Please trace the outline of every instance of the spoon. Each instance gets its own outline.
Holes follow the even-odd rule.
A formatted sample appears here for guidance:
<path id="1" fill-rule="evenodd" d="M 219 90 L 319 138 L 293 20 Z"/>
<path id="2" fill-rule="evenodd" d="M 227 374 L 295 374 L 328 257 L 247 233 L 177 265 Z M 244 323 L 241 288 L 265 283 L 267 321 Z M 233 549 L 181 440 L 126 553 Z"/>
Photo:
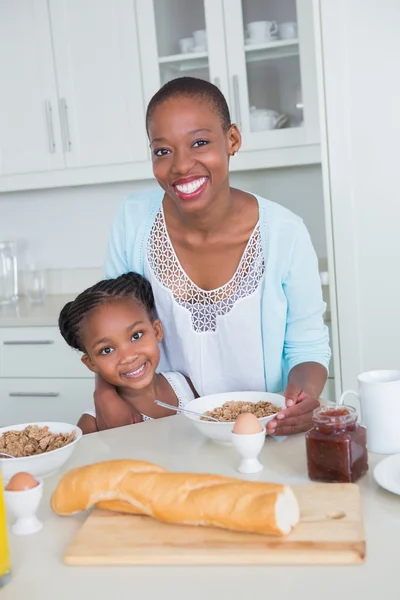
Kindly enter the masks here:
<path id="1" fill-rule="evenodd" d="M 155 400 L 155 403 L 162 407 L 170 409 L 175 411 L 178 413 L 184 413 L 202 418 L 205 420 L 207 420 L 220 423 L 221 422 L 217 419 L 213 417 L 209 416 L 184 408 L 178 407 L 162 402 L 158 400 Z"/>
<path id="2" fill-rule="evenodd" d="M 6 453 L 0 452 L 0 458 L 2 457 L 11 458 L 15 458 L 15 457 L 11 455 Z"/>

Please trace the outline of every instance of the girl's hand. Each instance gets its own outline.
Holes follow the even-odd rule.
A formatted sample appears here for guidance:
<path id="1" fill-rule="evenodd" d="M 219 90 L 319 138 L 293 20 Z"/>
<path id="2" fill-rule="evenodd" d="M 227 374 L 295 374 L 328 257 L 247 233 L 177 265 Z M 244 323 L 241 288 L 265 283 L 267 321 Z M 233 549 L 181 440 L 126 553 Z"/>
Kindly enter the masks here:
<path id="1" fill-rule="evenodd" d="M 94 401 L 96 413 L 96 422 L 99 431 L 141 422 L 142 418 L 141 414 L 132 407 L 120 397 L 115 387 L 109 384 L 97 374 L 95 378 L 95 384 Z"/>
<path id="2" fill-rule="evenodd" d="M 312 411 L 319 406 L 319 399 L 304 392 L 297 383 L 292 382 L 288 384 L 284 392 L 286 403 L 286 408 L 280 411 L 274 420 L 270 421 L 267 425 L 267 433 L 271 435 L 284 436 L 307 431 L 312 427 Z"/>

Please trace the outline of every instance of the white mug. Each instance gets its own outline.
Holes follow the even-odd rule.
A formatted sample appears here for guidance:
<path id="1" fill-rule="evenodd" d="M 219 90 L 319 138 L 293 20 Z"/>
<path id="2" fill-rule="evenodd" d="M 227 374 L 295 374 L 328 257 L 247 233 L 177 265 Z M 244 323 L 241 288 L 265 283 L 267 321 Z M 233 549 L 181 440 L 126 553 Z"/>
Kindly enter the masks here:
<path id="1" fill-rule="evenodd" d="M 201 30 L 197 30 L 193 32 L 193 37 L 195 45 L 196 46 L 203 48 L 204 48 L 205 51 L 207 48 L 207 34 L 205 29 Z"/>
<path id="2" fill-rule="evenodd" d="M 187 37 L 185 38 L 181 38 L 179 41 L 179 45 L 181 53 L 187 53 L 191 52 L 193 47 L 194 47 L 194 39 L 191 37 Z"/>
<path id="3" fill-rule="evenodd" d="M 271 38 L 271 36 L 277 33 L 278 27 L 276 21 L 255 21 L 247 24 L 247 30 L 249 38 L 253 41 L 265 41 Z"/>
<path id="4" fill-rule="evenodd" d="M 400 453 L 400 370 L 375 370 L 362 373 L 358 377 L 358 393 L 351 390 L 345 391 L 338 402 L 342 405 L 347 395 L 352 394 L 359 398 L 360 404 L 361 421 L 367 430 L 367 442 L 368 450 L 373 453 L 384 454 Z"/>
<path id="5" fill-rule="evenodd" d="M 290 39 L 297 38 L 298 34 L 298 30 L 297 23 L 295 22 L 283 22 L 285 23 L 281 23 L 278 27 L 279 38 L 282 39 Z"/>

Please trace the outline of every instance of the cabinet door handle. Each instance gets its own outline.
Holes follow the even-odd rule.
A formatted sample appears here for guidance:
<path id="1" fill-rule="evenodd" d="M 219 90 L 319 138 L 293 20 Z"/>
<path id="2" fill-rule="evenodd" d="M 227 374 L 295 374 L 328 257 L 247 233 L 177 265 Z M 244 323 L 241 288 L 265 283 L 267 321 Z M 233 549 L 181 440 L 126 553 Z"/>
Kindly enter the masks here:
<path id="1" fill-rule="evenodd" d="M 64 149 L 65 152 L 70 152 L 72 147 L 72 143 L 71 141 L 69 124 L 68 111 L 68 107 L 65 98 L 60 98 L 60 109 L 62 124 L 63 135 Z"/>
<path id="2" fill-rule="evenodd" d="M 233 83 L 233 91 L 235 107 L 235 117 L 236 123 L 239 129 L 240 131 L 242 127 L 241 119 L 240 98 L 239 84 L 239 80 L 237 75 L 233 75 L 232 81 Z"/>
<path id="3" fill-rule="evenodd" d="M 46 99 L 45 104 L 46 119 L 48 135 L 49 151 L 52 154 L 54 154 L 56 150 L 56 147 L 54 135 L 53 120 L 51 102 Z"/>
<path id="4" fill-rule="evenodd" d="M 54 344 L 54 340 L 13 340 L 7 341 L 7 340 L 3 342 L 3 345 L 11 346 L 30 345 L 49 345 Z"/>
<path id="5" fill-rule="evenodd" d="M 60 396 L 60 393 L 56 392 L 10 392 L 8 397 L 17 397 L 21 398 L 24 397 L 32 397 L 36 398 L 41 397 L 56 397 Z"/>

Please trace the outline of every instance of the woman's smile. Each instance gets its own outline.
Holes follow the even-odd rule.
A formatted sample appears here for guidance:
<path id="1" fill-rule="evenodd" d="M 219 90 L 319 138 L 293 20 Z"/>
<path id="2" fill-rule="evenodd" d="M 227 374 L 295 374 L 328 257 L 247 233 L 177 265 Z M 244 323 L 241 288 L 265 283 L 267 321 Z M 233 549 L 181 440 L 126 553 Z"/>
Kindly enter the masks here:
<path id="1" fill-rule="evenodd" d="M 196 199 L 200 196 L 205 189 L 209 180 L 209 176 L 201 177 L 194 176 L 192 177 L 182 178 L 174 182 L 173 186 L 177 194 L 182 200 L 187 201 L 191 200 Z"/>

